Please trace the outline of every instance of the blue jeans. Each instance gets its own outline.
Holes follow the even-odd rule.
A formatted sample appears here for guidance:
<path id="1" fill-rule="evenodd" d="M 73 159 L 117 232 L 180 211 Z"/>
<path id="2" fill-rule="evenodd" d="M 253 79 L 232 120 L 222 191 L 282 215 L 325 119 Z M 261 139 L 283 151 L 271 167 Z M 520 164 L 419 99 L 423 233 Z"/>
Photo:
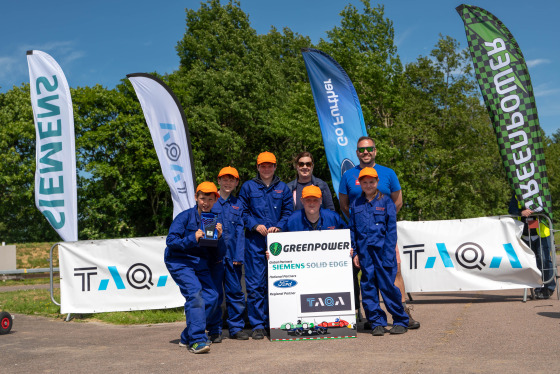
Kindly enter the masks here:
<path id="1" fill-rule="evenodd" d="M 543 288 L 547 288 L 551 291 L 554 291 L 556 286 L 555 275 L 553 269 L 553 263 L 551 258 L 550 247 L 550 236 L 545 238 L 538 238 L 535 240 L 531 240 L 530 244 L 526 242 L 535 254 L 538 269 L 542 271 L 542 277 L 544 284 Z"/>

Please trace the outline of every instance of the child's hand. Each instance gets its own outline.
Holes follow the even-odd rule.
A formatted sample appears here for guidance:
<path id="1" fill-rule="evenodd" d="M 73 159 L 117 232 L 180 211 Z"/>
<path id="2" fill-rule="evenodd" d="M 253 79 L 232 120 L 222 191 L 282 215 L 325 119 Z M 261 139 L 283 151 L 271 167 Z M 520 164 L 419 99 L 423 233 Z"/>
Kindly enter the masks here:
<path id="1" fill-rule="evenodd" d="M 223 232 L 222 225 L 221 223 L 217 223 L 216 226 L 216 228 L 218 232 L 218 237 L 219 239 L 222 235 L 222 230 Z"/>
<path id="2" fill-rule="evenodd" d="M 359 269 L 360 267 L 359 260 L 358 256 L 356 256 L 353 258 L 353 262 L 355 266 Z"/>
<path id="3" fill-rule="evenodd" d="M 268 262 L 270 256 L 270 252 L 267 250 L 265 254 L 266 254 L 266 258 Z"/>
<path id="4" fill-rule="evenodd" d="M 280 231 L 280 229 L 276 227 L 271 227 L 268 229 L 268 233 L 275 233 Z"/>
<path id="5" fill-rule="evenodd" d="M 267 236 L 268 232 L 265 226 L 261 224 L 262 225 L 258 225 L 255 230 L 261 234 L 263 236 Z"/>
<path id="6" fill-rule="evenodd" d="M 204 232 L 200 229 L 198 229 L 195 234 L 195 238 L 198 243 L 200 241 L 198 240 L 204 236 Z"/>

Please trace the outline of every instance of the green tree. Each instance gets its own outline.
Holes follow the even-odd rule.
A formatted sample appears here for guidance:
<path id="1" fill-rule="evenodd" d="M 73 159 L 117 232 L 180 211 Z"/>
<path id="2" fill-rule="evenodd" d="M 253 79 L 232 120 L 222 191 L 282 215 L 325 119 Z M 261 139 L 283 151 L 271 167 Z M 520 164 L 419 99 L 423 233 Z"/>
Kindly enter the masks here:
<path id="1" fill-rule="evenodd" d="M 404 90 L 405 106 L 397 118 L 398 123 L 392 139 L 400 150 L 396 168 L 402 182 L 405 205 L 400 218 L 412 220 L 425 220 L 463 218 L 507 213 L 506 207 L 510 194 L 495 138 L 486 110 L 480 103 L 478 88 L 471 74 L 470 59 L 466 52 L 459 50 L 459 44 L 451 37 L 441 37 L 431 54 L 431 58 L 422 57 L 416 62 L 406 66 L 405 76 L 407 84 Z"/>
<path id="2" fill-rule="evenodd" d="M 394 31 L 393 22 L 384 16 L 384 7 L 380 5 L 372 8 L 368 0 L 362 0 L 363 8 L 363 13 L 352 5 L 347 5 L 341 13 L 342 18 L 340 25 L 327 32 L 328 41 L 320 40 L 319 48 L 330 54 L 345 69 L 352 81 L 359 96 L 368 132 L 373 129 L 377 131 L 392 127 L 396 113 L 402 106 L 402 100 L 400 96 L 402 81 L 402 66 L 394 41 Z M 383 135 L 388 131 L 382 131 Z"/>
<path id="3" fill-rule="evenodd" d="M 35 151 L 35 130 L 28 83 L 0 94 L 0 226 L 0 240 L 10 243 L 26 241 L 52 241 L 57 240 L 58 236 L 46 219 L 35 206 L 34 193 Z"/>
<path id="4" fill-rule="evenodd" d="M 291 120 L 286 123 L 277 123 L 286 120 L 287 105 L 297 99 L 290 99 L 293 85 L 305 81 L 305 71 L 299 48 L 310 46 L 309 39 L 293 33 L 287 28 L 281 33 L 274 29 L 267 35 L 259 36 L 249 23 L 248 17 L 241 9 L 238 2 L 230 2 L 222 6 L 217 0 L 212 0 L 202 4 L 199 10 L 187 10 L 187 29 L 183 38 L 178 42 L 177 49 L 181 62 L 180 69 L 169 76 L 169 83 L 185 108 L 190 129 L 197 181 L 215 180 L 218 169 L 229 164 L 236 167 L 244 180 L 255 175 L 256 154 L 266 150 L 274 152 L 279 159 L 278 173 L 282 178 L 292 174 L 291 167 L 285 162 L 295 150 L 293 134 L 290 130 L 295 122 Z"/>
<path id="5" fill-rule="evenodd" d="M 543 135 L 543 139 L 548 180 L 552 201 L 552 210 L 554 218 L 556 218 L 560 211 L 560 137 L 560 130 L 557 130 L 550 138 Z"/>

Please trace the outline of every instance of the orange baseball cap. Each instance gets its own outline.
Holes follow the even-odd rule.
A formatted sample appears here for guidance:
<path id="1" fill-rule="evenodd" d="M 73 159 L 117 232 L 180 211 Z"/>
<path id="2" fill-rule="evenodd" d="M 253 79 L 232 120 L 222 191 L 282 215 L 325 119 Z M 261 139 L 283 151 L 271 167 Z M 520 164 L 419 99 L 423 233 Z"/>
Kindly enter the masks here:
<path id="1" fill-rule="evenodd" d="M 303 188 L 302 193 L 302 198 L 314 197 L 318 198 L 322 198 L 322 193 L 320 188 L 316 186 L 312 185 Z"/>
<path id="2" fill-rule="evenodd" d="M 263 152 L 259 154 L 257 160 L 257 165 L 268 162 L 271 163 L 275 164 L 277 163 L 276 158 L 274 154 L 270 152 Z"/>
<path id="3" fill-rule="evenodd" d="M 220 197 L 216 186 L 213 182 L 205 181 L 198 185 L 196 192 L 197 193 L 200 191 L 204 193 L 213 193 L 217 196 L 215 197 Z"/>
<path id="4" fill-rule="evenodd" d="M 378 178 L 378 176 L 377 172 L 374 168 L 368 167 L 366 167 L 362 169 L 359 174 L 359 180 L 364 177 L 369 176 L 369 177 Z"/>
<path id="5" fill-rule="evenodd" d="M 221 169 L 218 175 L 218 179 L 219 178 L 225 175 L 230 175 L 238 179 L 239 179 L 239 175 L 237 170 L 234 168 L 230 166 L 228 166 Z"/>

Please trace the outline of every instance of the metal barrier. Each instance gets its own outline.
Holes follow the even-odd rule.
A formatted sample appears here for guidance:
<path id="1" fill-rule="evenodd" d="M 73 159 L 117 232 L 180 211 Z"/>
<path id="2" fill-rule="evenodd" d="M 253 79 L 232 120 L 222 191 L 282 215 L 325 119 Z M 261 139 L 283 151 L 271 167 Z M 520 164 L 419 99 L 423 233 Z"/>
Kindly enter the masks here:
<path id="1" fill-rule="evenodd" d="M 35 268 L 31 269 L 25 269 L 5 270 L 0 270 L 0 275 L 12 275 L 20 274 L 41 273 L 46 273 L 51 271 L 58 272 L 59 268 Z"/>
<path id="2" fill-rule="evenodd" d="M 557 283 L 558 277 L 556 254 L 556 249 L 554 239 L 554 232 L 559 231 L 551 229 L 553 228 L 551 219 L 546 214 L 532 214 L 530 217 L 535 219 L 540 226 L 541 219 L 546 219 L 546 224 L 550 230 L 550 235 L 545 238 L 538 236 L 537 240 L 532 240 L 530 233 L 530 231 L 528 240 L 524 238 L 524 240 L 535 254 L 538 262 L 539 257 L 541 262 L 536 264 L 541 271 L 541 277 L 543 284 L 553 281 L 556 283 L 555 288 L 558 300 L 560 300 L 560 294 Z M 548 245 L 548 257 L 550 260 L 547 259 L 546 254 L 543 249 L 543 241 L 547 241 Z M 537 241 L 538 240 L 538 255 L 534 247 L 532 249 L 532 244 Z M 523 302 L 527 300 L 527 289 L 525 289 Z M 531 291 L 531 296 L 534 300 L 535 297 L 533 288 Z M 518 219 L 521 217 L 512 215 L 511 217 Z M 544 274 L 551 273 L 548 277 Z"/>
<path id="3" fill-rule="evenodd" d="M 56 245 L 57 247 L 59 243 L 56 243 L 51 247 L 50 252 L 49 258 L 50 268 L 50 293 L 51 299 L 54 304 L 58 306 L 61 306 L 61 304 L 57 302 L 54 298 L 53 287 L 53 270 L 54 272 L 53 263 L 53 250 Z M 68 320 L 70 316 L 69 314 L 67 320 Z"/>

